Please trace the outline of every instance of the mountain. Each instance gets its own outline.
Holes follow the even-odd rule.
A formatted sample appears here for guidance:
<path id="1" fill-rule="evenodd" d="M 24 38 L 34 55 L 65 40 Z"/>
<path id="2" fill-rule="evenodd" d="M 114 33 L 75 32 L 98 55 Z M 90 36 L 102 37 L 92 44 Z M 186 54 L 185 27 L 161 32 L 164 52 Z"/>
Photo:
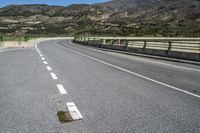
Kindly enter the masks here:
<path id="1" fill-rule="evenodd" d="M 127 26 L 131 25 L 129 26 L 136 25 L 139 29 L 140 30 L 135 30 L 129 28 L 128 30 L 132 30 L 134 31 L 128 31 L 128 33 L 134 33 L 140 36 L 144 35 L 167 36 L 200 36 L 200 0 L 145 0 L 132 0 L 135 1 L 135 6 L 132 8 L 127 8 L 127 10 L 125 10 L 121 11 L 121 15 L 119 12 L 115 14 L 108 20 L 112 22 L 112 23 L 117 22 L 126 23 L 123 25 Z"/>
<path id="2" fill-rule="evenodd" d="M 200 0 L 113 0 L 108 2 L 89 5 L 87 4 L 74 4 L 66 7 L 60 6 L 36 5 L 11 5 L 4 7 L 0 9 L 0 34 L 41 34 L 52 35 L 63 34 L 72 36 L 79 34 L 100 35 L 127 36 L 125 35 L 134 36 L 200 36 Z"/>
<path id="3" fill-rule="evenodd" d="M 119 11 L 125 11 L 129 9 L 138 8 L 136 7 L 142 6 L 146 4 L 155 3 L 153 2 L 161 1 L 159 0 L 112 0 L 112 1 L 104 3 L 98 4 L 96 5 L 99 5 L 104 9 L 118 12 Z"/>

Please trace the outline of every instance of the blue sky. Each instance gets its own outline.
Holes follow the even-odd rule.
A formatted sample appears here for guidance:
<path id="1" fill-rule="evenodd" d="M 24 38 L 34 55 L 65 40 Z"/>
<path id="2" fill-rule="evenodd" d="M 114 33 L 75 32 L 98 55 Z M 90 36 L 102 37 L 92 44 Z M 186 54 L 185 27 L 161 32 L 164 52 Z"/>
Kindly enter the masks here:
<path id="1" fill-rule="evenodd" d="M 56 5 L 61 5 L 66 6 L 71 4 L 86 3 L 90 4 L 93 3 L 98 3 L 108 1 L 110 0 L 0 0 L 0 7 L 3 7 L 10 4 L 41 4 Z"/>

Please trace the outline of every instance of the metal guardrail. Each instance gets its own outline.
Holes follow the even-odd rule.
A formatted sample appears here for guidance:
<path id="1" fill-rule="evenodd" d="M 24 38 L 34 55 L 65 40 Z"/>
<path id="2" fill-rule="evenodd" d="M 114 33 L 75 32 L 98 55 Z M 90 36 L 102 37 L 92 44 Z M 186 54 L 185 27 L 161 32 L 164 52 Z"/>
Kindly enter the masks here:
<path id="1" fill-rule="evenodd" d="M 151 37 L 90 37 L 80 36 L 76 36 L 74 39 L 74 41 L 82 43 L 109 45 L 121 46 L 125 48 L 135 48 L 148 49 L 165 50 L 169 52 L 170 51 L 184 52 L 193 53 L 199 53 L 200 55 L 200 38 L 175 38 L 169 37 L 171 38 Z"/>

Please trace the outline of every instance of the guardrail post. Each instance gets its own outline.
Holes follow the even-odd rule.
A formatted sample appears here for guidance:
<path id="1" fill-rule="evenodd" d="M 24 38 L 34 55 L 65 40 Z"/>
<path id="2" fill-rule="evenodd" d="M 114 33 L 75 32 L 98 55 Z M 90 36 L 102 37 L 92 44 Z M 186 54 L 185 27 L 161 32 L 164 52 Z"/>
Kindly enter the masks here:
<path id="1" fill-rule="evenodd" d="M 199 55 L 200 55 L 200 41 L 199 41 Z M 200 57 L 200 56 L 199 56 Z"/>
<path id="2" fill-rule="evenodd" d="M 0 36 L 0 41 L 3 42 L 3 36 Z"/>
<path id="3" fill-rule="evenodd" d="M 112 44 L 113 46 L 116 41 L 113 39 L 112 40 Z"/>
<path id="4" fill-rule="evenodd" d="M 76 43 L 77 39 L 77 35 L 76 37 L 75 35 L 73 41 L 75 41 Z"/>
<path id="5" fill-rule="evenodd" d="M 120 38 L 118 44 L 119 42 L 119 47 L 121 45 L 121 41 Z"/>
<path id="6" fill-rule="evenodd" d="M 129 48 L 128 47 L 129 41 L 127 39 L 125 42 L 125 49 Z"/>
<path id="7" fill-rule="evenodd" d="M 144 40 L 144 44 L 143 48 L 144 50 L 147 46 L 147 42 L 148 41 Z"/>
<path id="8" fill-rule="evenodd" d="M 93 40 L 93 44 L 95 44 L 96 39 L 94 37 Z"/>
<path id="9" fill-rule="evenodd" d="M 88 36 L 87 43 L 88 45 L 90 42 L 90 38 Z"/>
<path id="10" fill-rule="evenodd" d="M 82 37 L 78 36 L 78 42 L 81 42 L 81 38 Z"/>
<path id="11" fill-rule="evenodd" d="M 106 40 L 105 39 L 101 39 L 101 44 L 106 44 Z"/>
<path id="12" fill-rule="evenodd" d="M 110 40 L 106 40 L 105 43 L 106 45 L 108 42 L 108 45 Z"/>
<path id="13" fill-rule="evenodd" d="M 75 41 L 79 42 L 79 38 L 80 40 L 79 36 L 76 36 Z"/>
<path id="14" fill-rule="evenodd" d="M 86 41 L 86 38 L 84 36 L 83 39 L 84 45 Z"/>
<path id="15" fill-rule="evenodd" d="M 171 41 L 167 42 L 169 43 L 168 48 L 168 52 L 171 51 L 172 47 L 172 42 Z"/>
<path id="16" fill-rule="evenodd" d="M 104 39 L 103 44 L 106 44 L 106 40 L 105 41 Z"/>

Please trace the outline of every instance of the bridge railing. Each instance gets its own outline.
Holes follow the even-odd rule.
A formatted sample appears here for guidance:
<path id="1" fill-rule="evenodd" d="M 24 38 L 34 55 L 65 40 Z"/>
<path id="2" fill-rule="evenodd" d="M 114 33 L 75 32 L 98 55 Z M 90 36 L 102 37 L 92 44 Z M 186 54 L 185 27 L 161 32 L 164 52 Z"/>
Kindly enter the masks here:
<path id="1" fill-rule="evenodd" d="M 80 36 L 76 36 L 74 39 L 74 41 L 84 44 L 93 44 L 110 45 L 110 46 L 114 45 L 115 46 L 124 47 L 125 49 L 129 48 L 136 49 L 145 49 L 164 50 L 169 52 L 172 51 L 182 52 L 195 53 L 199 53 L 200 55 L 200 38 L 167 38 L 149 37 L 90 37 Z"/>

